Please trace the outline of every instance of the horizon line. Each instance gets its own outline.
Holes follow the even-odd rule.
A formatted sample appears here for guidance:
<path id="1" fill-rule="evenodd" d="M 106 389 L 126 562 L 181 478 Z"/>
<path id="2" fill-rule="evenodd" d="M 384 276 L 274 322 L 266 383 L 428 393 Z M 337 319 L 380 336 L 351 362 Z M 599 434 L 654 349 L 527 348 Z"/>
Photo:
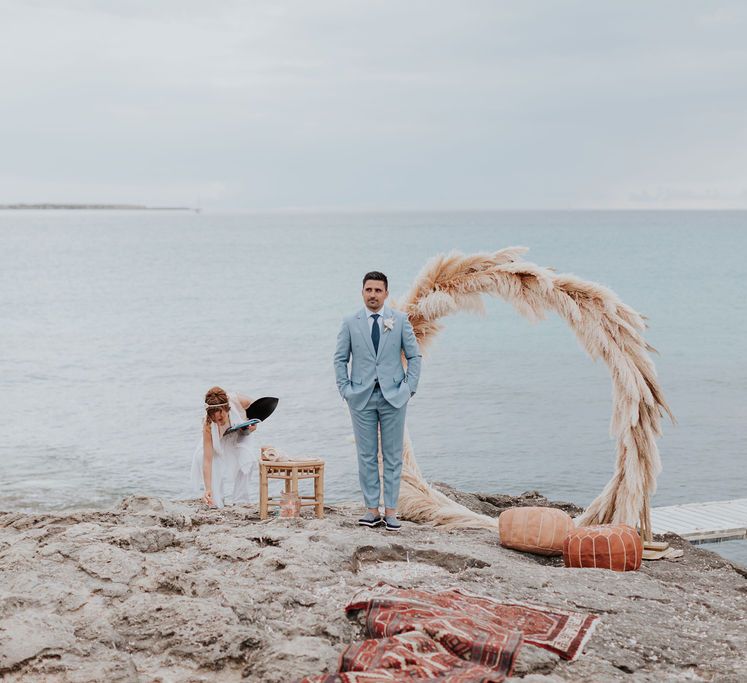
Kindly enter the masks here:
<path id="1" fill-rule="evenodd" d="M 185 211 L 197 213 L 226 213 L 230 212 L 253 213 L 276 213 L 280 214 L 301 213 L 473 213 L 527 212 L 541 213 L 604 212 L 747 212 L 747 207 L 632 207 L 628 206 L 614 207 L 545 207 L 541 208 L 525 207 L 462 207 L 456 208 L 430 207 L 344 207 L 338 206 L 232 207 L 212 207 L 134 204 L 118 202 L 65 203 L 61 202 L 15 202 L 0 204 L 0 211 L 134 211 Z"/>

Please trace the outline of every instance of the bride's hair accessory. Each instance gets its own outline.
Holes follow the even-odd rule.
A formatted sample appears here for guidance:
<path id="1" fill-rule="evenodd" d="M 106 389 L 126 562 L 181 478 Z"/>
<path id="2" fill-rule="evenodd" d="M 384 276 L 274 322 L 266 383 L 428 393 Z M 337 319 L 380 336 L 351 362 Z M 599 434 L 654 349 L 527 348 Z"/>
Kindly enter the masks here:
<path id="1" fill-rule="evenodd" d="M 229 399 L 227 393 L 220 386 L 214 386 L 206 392 L 204 399 L 204 406 L 209 416 L 211 409 L 222 409 L 229 406 Z"/>

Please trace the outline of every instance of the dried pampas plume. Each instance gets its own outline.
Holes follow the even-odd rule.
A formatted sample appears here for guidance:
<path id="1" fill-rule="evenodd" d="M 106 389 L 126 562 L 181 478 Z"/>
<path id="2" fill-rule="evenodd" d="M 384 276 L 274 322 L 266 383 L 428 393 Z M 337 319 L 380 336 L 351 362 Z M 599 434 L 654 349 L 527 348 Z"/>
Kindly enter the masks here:
<path id="1" fill-rule="evenodd" d="M 601 358 L 609 368 L 613 390 L 612 436 L 616 440 L 617 456 L 614 474 L 602 492 L 576 521 L 581 524 L 616 523 L 639 525 L 644 538 L 651 539 L 649 500 L 656 488 L 656 480 L 661 468 L 656 440 L 661 434 L 661 419 L 665 412 L 674 421 L 657 379 L 650 352 L 654 350 L 644 339 L 645 324 L 641 315 L 626 305 L 608 288 L 567 274 L 560 274 L 521 259 L 527 248 L 511 247 L 492 254 L 463 255 L 458 253 L 438 257 L 427 264 L 398 308 L 408 315 L 421 348 L 427 347 L 441 327 L 440 319 L 459 310 L 482 310 L 482 294 L 499 297 L 512 304 L 519 313 L 533 320 L 542 319 L 547 311 L 555 312 L 567 322 L 588 354 L 594 359 Z M 432 488 L 425 482 L 416 463 L 410 440 L 406 434 L 399 509 L 403 518 L 451 528 L 497 528 L 497 520 L 471 511 Z"/>

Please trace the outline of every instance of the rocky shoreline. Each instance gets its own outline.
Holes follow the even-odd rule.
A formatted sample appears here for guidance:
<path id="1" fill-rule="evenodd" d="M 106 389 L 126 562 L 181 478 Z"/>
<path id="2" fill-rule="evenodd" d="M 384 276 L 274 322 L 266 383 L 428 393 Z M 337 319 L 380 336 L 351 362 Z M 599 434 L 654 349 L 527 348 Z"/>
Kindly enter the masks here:
<path id="1" fill-rule="evenodd" d="M 535 556 L 504 549 L 490 531 L 444 531 L 405 522 L 399 534 L 361 528 L 354 523 L 360 507 L 351 503 L 327 507 L 326 519 L 260 520 L 255 506 L 239 506 L 210 511 L 197 502 L 172 502 L 146 497 L 128 497 L 112 510 L 51 513 L 0 512 L 0 678 L 9 681 L 251 681 L 282 682 L 334 668 L 342 646 L 361 637 L 360 625 L 344 617 L 343 606 L 357 590 L 383 580 L 401 586 L 439 590 L 455 586 L 500 600 L 529 602 L 598 614 L 601 620 L 580 659 L 568 663 L 543 650 L 525 645 L 511 681 L 747 681 L 747 570 L 671 535 L 666 539 L 685 552 L 678 560 L 648 562 L 637 572 L 622 574 L 601 570 L 564 569 L 561 559 Z M 474 509 L 492 516 L 513 505 L 550 503 L 533 491 L 520 497 L 464 493 L 439 484 L 442 491 Z M 553 504 L 574 514 L 575 505 Z"/>

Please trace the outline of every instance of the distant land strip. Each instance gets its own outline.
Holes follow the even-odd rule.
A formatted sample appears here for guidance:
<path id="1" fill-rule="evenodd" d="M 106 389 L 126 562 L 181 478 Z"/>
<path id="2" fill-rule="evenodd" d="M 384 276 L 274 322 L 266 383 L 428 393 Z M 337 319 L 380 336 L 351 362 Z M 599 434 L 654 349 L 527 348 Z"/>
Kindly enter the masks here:
<path id="1" fill-rule="evenodd" d="M 156 207 L 142 205 L 124 204 L 60 204 L 52 203 L 30 204 L 20 203 L 18 204 L 0 204 L 0 210 L 128 210 L 151 211 L 190 211 L 199 212 L 200 208 L 174 206 Z"/>

